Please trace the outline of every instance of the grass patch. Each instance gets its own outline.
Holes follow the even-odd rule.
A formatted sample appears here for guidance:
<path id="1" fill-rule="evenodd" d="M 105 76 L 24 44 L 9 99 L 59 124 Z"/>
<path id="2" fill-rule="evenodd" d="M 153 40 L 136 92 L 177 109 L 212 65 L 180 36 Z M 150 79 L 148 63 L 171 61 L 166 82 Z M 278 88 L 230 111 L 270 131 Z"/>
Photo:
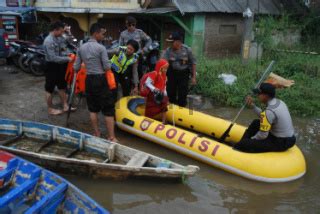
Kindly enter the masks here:
<path id="1" fill-rule="evenodd" d="M 199 60 L 197 71 L 199 76 L 197 78 L 198 84 L 193 90 L 195 92 L 214 99 L 218 104 L 235 107 L 239 107 L 242 105 L 244 98 L 254 86 L 272 59 L 277 60 L 272 70 L 275 73 L 285 78 L 295 80 L 295 85 L 288 89 L 277 90 L 277 97 L 281 99 L 286 103 L 293 114 L 305 117 L 310 116 L 320 116 L 320 56 L 274 52 L 270 52 L 264 53 L 263 59 L 258 62 L 254 60 L 245 65 L 241 64 L 240 58 L 220 59 L 211 60 L 205 59 Z M 217 76 L 222 73 L 228 73 L 236 75 L 238 79 L 232 86 L 226 85 Z"/>

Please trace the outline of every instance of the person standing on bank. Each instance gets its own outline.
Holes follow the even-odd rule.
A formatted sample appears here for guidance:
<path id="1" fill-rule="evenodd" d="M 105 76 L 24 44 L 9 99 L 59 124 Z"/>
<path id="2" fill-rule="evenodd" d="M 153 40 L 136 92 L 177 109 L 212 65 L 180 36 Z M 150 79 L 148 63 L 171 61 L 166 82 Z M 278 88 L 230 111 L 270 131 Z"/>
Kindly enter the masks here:
<path id="1" fill-rule="evenodd" d="M 167 85 L 167 90 L 170 103 L 176 104 L 184 108 L 187 104 L 187 97 L 189 89 L 189 84 L 190 74 L 191 72 L 191 84 L 194 85 L 196 84 L 196 61 L 194 57 L 190 48 L 182 43 L 182 36 L 177 32 L 173 32 L 167 40 L 168 42 L 172 42 L 172 47 L 167 48 L 162 57 L 162 58 L 166 59 L 169 63 L 169 69 L 167 73 L 168 80 Z"/>
<path id="2" fill-rule="evenodd" d="M 43 44 L 45 53 L 46 65 L 47 68 L 45 74 L 45 80 L 46 100 L 48 108 L 48 113 L 52 115 L 57 115 L 61 114 L 65 111 L 68 111 L 67 97 L 65 91 L 67 85 L 65 79 L 65 72 L 66 64 L 72 60 L 72 59 L 67 56 L 62 56 L 63 48 L 60 39 L 64 31 L 64 24 L 60 20 L 50 25 L 50 33 L 45 39 Z M 56 86 L 59 90 L 59 95 L 63 106 L 63 110 L 53 108 L 52 95 Z M 73 107 L 72 110 L 76 110 Z"/>
<path id="3" fill-rule="evenodd" d="M 101 133 L 99 129 L 98 120 L 98 113 L 101 111 L 105 118 L 106 127 L 108 132 L 108 140 L 117 141 L 114 131 L 115 102 L 111 91 L 108 85 L 105 72 L 111 68 L 106 48 L 103 45 L 99 44 L 104 38 L 107 29 L 98 23 L 96 23 L 91 26 L 90 31 L 91 38 L 84 44 L 79 48 L 74 66 L 74 69 L 76 72 L 80 70 L 82 61 L 84 63 L 87 71 L 86 75 L 85 90 L 87 97 L 87 103 L 90 114 L 90 118 L 94 131 L 94 136 L 100 137 Z"/>
<path id="4" fill-rule="evenodd" d="M 122 93 L 123 97 L 131 95 L 130 93 L 137 95 L 138 93 L 138 85 L 139 81 L 138 74 L 138 54 L 136 53 L 139 49 L 139 45 L 137 41 L 133 40 L 129 40 L 126 45 L 127 46 L 122 46 L 115 52 L 111 60 L 111 68 L 116 77 L 117 85 L 120 84 L 122 89 Z M 117 90 L 114 91 L 116 100 L 117 98 Z M 131 87 L 133 83 L 134 87 Z"/>
<path id="5" fill-rule="evenodd" d="M 294 135 L 294 130 L 290 113 L 287 106 L 284 102 L 279 99 L 275 98 L 276 93 L 275 88 L 272 84 L 268 83 L 262 83 L 258 89 L 254 89 L 254 93 L 257 94 L 258 98 L 260 102 L 266 105 L 266 109 L 263 111 L 259 108 L 253 103 L 252 97 L 248 96 L 246 100 L 248 106 L 252 107 L 255 112 L 260 118 L 253 121 L 248 128 L 244 134 L 240 142 L 235 144 L 234 148 L 241 151 L 246 152 L 254 153 L 263 152 L 277 152 L 284 151 L 295 145 L 296 139 Z"/>
<path id="6" fill-rule="evenodd" d="M 137 21 L 134 17 L 130 16 L 129 15 L 126 19 L 126 25 L 127 29 L 121 32 L 119 40 L 119 45 L 121 46 L 125 46 L 129 40 L 134 40 L 138 42 L 139 44 L 139 48 L 140 52 L 142 55 L 148 51 L 148 47 L 151 45 L 152 41 L 150 37 L 143 31 L 141 29 L 137 29 L 136 27 Z M 139 78 L 141 78 L 143 74 L 142 75 L 142 70 L 141 55 L 140 57 L 138 67 Z M 145 44 L 144 45 L 144 46 L 141 45 Z"/>

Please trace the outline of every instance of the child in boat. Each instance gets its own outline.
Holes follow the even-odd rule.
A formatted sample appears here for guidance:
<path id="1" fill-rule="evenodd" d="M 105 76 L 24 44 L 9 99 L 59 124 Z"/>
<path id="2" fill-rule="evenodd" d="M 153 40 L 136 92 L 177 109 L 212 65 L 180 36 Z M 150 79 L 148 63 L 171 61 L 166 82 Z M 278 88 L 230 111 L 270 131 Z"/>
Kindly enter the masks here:
<path id="1" fill-rule="evenodd" d="M 146 97 L 146 101 L 145 116 L 148 117 L 153 118 L 159 114 L 161 114 L 162 122 L 165 123 L 166 121 L 166 116 L 168 101 L 167 93 L 166 88 L 166 84 L 167 78 L 166 73 L 169 66 L 169 64 L 166 60 L 162 59 L 160 59 L 157 63 L 154 71 L 148 74 L 148 76 L 145 81 L 145 86 L 150 89 L 150 91 Z"/>

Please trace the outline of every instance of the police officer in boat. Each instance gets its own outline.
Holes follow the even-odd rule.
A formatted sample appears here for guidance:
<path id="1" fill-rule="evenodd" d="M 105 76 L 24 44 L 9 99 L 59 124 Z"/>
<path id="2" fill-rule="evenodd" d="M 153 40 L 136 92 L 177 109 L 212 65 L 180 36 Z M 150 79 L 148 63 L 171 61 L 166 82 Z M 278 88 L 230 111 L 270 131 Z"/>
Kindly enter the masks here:
<path id="1" fill-rule="evenodd" d="M 261 118 L 253 121 L 248 128 L 244 134 L 240 142 L 235 144 L 234 148 L 241 151 L 254 153 L 261 152 L 277 152 L 284 151 L 294 146 L 296 139 L 294 135 L 294 130 L 290 113 L 286 104 L 281 100 L 275 97 L 276 93 L 275 88 L 272 84 L 268 83 L 262 83 L 258 89 L 254 89 L 254 93 L 257 94 L 259 101 L 266 106 L 265 110 L 262 110 L 255 105 L 252 99 L 249 95 L 246 100 L 248 106 L 253 108 L 254 112 Z"/>
<path id="2" fill-rule="evenodd" d="M 194 56 L 193 56 L 191 48 L 183 44 L 182 40 L 184 40 L 179 32 L 173 32 L 166 41 L 172 43 L 172 47 L 167 48 L 162 57 L 162 58 L 166 59 L 169 63 L 169 68 L 167 74 L 167 91 L 170 103 L 176 104 L 184 108 L 187 104 L 187 96 L 189 91 L 189 87 L 190 73 L 191 75 L 191 84 L 194 85 L 196 84 L 196 61 Z"/>

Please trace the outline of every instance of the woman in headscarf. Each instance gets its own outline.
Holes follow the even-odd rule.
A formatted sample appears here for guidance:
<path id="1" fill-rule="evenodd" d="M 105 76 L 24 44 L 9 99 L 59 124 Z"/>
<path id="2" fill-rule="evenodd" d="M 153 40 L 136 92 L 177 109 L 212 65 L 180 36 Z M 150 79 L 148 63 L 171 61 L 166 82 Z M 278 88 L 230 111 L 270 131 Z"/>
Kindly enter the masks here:
<path id="1" fill-rule="evenodd" d="M 162 122 L 165 123 L 166 121 L 166 116 L 168 101 L 167 93 L 166 88 L 166 84 L 167 78 L 166 73 L 169 66 L 169 63 L 164 59 L 160 59 L 157 63 L 154 71 L 148 74 L 148 76 L 145 82 L 145 86 L 150 89 L 150 93 L 146 96 L 146 101 L 145 116 L 147 117 L 154 118 L 158 115 L 161 114 Z"/>

